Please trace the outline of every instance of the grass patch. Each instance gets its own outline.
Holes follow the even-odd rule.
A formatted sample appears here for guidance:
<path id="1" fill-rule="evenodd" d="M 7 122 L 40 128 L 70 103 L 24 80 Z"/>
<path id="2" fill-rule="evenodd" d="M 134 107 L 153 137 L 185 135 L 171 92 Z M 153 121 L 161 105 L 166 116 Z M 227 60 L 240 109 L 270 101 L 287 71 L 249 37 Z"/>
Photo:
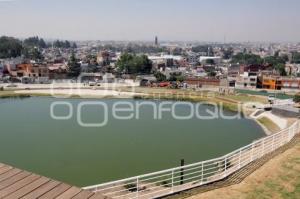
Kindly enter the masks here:
<path id="1" fill-rule="evenodd" d="M 50 94 L 40 93 L 31 93 L 29 94 L 17 93 L 12 90 L 10 91 L 0 91 L 0 99 L 3 98 L 19 98 L 36 97 L 54 97 Z M 68 98 L 82 98 L 78 95 L 70 95 L 72 96 L 68 96 Z M 54 95 L 59 98 L 60 97 L 64 98 L 68 95 L 61 94 L 57 95 Z"/>
<path id="2" fill-rule="evenodd" d="M 261 96 L 256 96 L 244 94 L 237 94 L 233 95 L 228 95 L 222 96 L 222 97 L 237 101 L 242 103 L 249 102 L 254 102 L 265 103 L 263 104 L 268 103 L 267 97 Z"/>
<path id="3" fill-rule="evenodd" d="M 270 131 L 274 133 L 279 132 L 281 129 L 277 126 L 279 125 L 276 125 L 273 121 L 266 117 L 261 117 L 263 118 L 259 118 L 258 121 L 259 122 L 263 125 Z"/>

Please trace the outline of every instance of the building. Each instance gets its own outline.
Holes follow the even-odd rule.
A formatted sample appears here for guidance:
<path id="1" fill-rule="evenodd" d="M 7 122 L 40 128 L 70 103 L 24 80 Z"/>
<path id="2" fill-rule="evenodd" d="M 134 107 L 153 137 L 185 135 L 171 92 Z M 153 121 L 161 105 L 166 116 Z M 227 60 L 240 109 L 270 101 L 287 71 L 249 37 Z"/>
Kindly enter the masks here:
<path id="1" fill-rule="evenodd" d="M 282 86 L 282 82 L 280 77 L 270 76 L 263 76 L 262 79 L 262 88 L 264 89 L 277 90 L 281 90 Z"/>
<path id="2" fill-rule="evenodd" d="M 33 64 L 32 70 L 33 76 L 34 77 L 49 77 L 49 70 L 46 64 Z"/>
<path id="3" fill-rule="evenodd" d="M 66 79 L 67 77 L 67 66 L 64 64 L 50 64 L 52 65 L 48 65 L 49 73 L 49 79 Z"/>
<path id="4" fill-rule="evenodd" d="M 156 68 L 160 68 L 173 67 L 175 66 L 182 61 L 183 61 L 183 57 L 182 56 L 166 55 L 162 55 L 160 56 L 150 56 L 148 57 L 156 67 Z"/>
<path id="5" fill-rule="evenodd" d="M 110 53 L 111 52 L 106 51 L 102 51 L 98 54 L 97 59 L 97 63 L 102 66 L 106 66 L 110 65 L 111 58 Z"/>
<path id="6" fill-rule="evenodd" d="M 81 77 L 80 81 L 83 82 L 87 82 L 91 81 L 98 82 L 103 80 L 103 74 L 101 73 L 81 73 Z"/>
<path id="7" fill-rule="evenodd" d="M 36 75 L 33 72 L 33 65 L 31 64 L 17 64 L 15 68 L 10 68 L 9 71 L 10 76 L 15 77 L 20 77 L 18 78 L 27 77 L 33 77 Z"/>
<path id="8" fill-rule="evenodd" d="M 198 65 L 199 57 L 197 53 L 191 52 L 187 52 L 187 62 L 192 66 L 196 66 Z"/>
<path id="9" fill-rule="evenodd" d="M 158 46 L 159 45 L 158 41 L 158 37 L 156 35 L 155 40 L 155 45 Z"/>
<path id="10" fill-rule="evenodd" d="M 300 79 L 298 78 L 282 78 L 282 89 L 285 90 L 291 90 L 300 89 Z"/>
<path id="11" fill-rule="evenodd" d="M 257 86 L 257 79 L 258 81 L 257 73 L 245 72 L 244 73 L 238 76 L 237 77 L 235 83 L 235 87 L 238 88 L 256 88 Z"/>
<path id="12" fill-rule="evenodd" d="M 102 81 L 104 83 L 114 83 L 115 81 L 115 76 L 111 73 L 105 73 L 102 78 L 103 78 Z"/>

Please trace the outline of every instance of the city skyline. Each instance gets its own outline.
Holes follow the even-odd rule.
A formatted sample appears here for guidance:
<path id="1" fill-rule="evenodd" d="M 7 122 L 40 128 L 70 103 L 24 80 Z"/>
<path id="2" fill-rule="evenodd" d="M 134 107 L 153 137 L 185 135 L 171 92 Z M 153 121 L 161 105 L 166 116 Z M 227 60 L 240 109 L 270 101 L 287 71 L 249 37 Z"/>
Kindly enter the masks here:
<path id="1" fill-rule="evenodd" d="M 92 40 L 146 41 L 153 41 L 156 35 L 160 41 L 182 41 L 229 42 L 299 42 L 300 26 L 300 22 L 296 19 L 300 18 L 300 14 L 296 11 L 300 4 L 297 0 L 250 0 L 242 1 L 235 0 L 231 0 L 224 2 L 220 0 L 206 1 L 201 1 L 191 0 L 187 1 L 177 0 L 169 0 L 163 1 L 153 0 L 149 1 L 143 0 L 126 0 L 120 1 L 116 0 L 104 1 L 89 0 L 85 1 L 76 0 L 71 1 L 45 0 L 41 1 L 33 0 L 5 0 L 0 2 L 0 35 L 5 35 L 23 38 L 36 35 L 49 39 Z"/>

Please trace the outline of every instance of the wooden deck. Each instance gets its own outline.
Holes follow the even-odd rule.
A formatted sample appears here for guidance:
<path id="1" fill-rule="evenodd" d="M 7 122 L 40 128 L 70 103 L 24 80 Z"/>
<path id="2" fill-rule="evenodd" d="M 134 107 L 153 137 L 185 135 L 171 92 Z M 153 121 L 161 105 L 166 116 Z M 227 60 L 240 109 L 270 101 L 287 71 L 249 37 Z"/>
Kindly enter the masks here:
<path id="1" fill-rule="evenodd" d="M 6 165 L 0 163 L 0 198 L 7 199 L 20 199 L 18 198 L 27 199 L 33 199 L 37 198 L 42 199 L 78 199 L 104 199 L 105 197 L 99 194 L 83 190 L 80 188 L 69 185 L 38 175 L 19 169 Z"/>

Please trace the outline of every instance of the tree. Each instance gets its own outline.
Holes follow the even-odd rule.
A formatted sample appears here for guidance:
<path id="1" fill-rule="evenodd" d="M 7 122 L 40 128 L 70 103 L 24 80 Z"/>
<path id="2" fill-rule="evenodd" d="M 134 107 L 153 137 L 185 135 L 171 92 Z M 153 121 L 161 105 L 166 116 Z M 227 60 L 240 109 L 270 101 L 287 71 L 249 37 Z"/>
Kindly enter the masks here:
<path id="1" fill-rule="evenodd" d="M 300 101 L 300 93 L 296 93 L 298 94 L 294 95 L 293 101 L 296 103 L 299 103 Z"/>
<path id="2" fill-rule="evenodd" d="M 38 37 L 39 36 L 34 36 L 36 37 L 30 37 L 24 40 L 23 45 L 23 46 L 28 47 L 34 47 L 43 48 L 47 48 L 47 44 L 46 43 L 43 39 Z"/>
<path id="3" fill-rule="evenodd" d="M 293 52 L 292 55 L 292 63 L 300 64 L 300 53 L 298 52 Z"/>
<path id="4" fill-rule="evenodd" d="M 55 42 L 54 40 L 53 47 L 57 48 L 61 48 L 62 47 L 62 43 L 58 40 L 56 40 Z"/>
<path id="5" fill-rule="evenodd" d="M 279 73 L 281 76 L 287 76 L 286 70 L 285 69 L 285 65 L 281 63 L 280 63 L 276 65 L 275 68 Z"/>
<path id="6" fill-rule="evenodd" d="M 71 46 L 70 42 L 66 40 L 64 44 L 64 47 L 67 48 L 71 48 Z"/>
<path id="7" fill-rule="evenodd" d="M 162 82 L 167 80 L 166 75 L 165 75 L 158 71 L 159 72 L 155 72 L 154 75 L 156 78 L 158 82 Z"/>
<path id="8" fill-rule="evenodd" d="M 73 51 L 68 62 L 68 73 L 69 77 L 78 77 L 80 75 L 81 71 L 81 67 L 77 60 L 74 52 Z"/>
<path id="9" fill-rule="evenodd" d="M 287 76 L 287 74 L 285 68 L 286 61 L 284 57 L 280 57 L 279 55 L 277 56 L 270 56 L 265 58 L 264 62 L 270 65 L 282 76 Z"/>
<path id="10" fill-rule="evenodd" d="M 53 47 L 58 48 L 69 48 L 74 47 L 74 42 L 72 47 L 71 44 L 68 40 L 63 41 L 58 40 L 54 41 L 53 46 Z M 76 47 L 77 49 L 77 46 Z"/>
<path id="11" fill-rule="evenodd" d="M 270 65 L 275 66 L 279 64 L 285 64 L 286 62 L 284 58 L 283 57 L 275 56 L 268 56 L 270 57 L 266 57 L 264 60 L 264 62 Z"/>
<path id="12" fill-rule="evenodd" d="M 215 77 L 217 74 L 217 72 L 216 72 L 214 67 L 208 67 L 210 68 L 206 69 L 206 73 L 207 73 L 209 77 Z"/>
<path id="13" fill-rule="evenodd" d="M 178 73 L 174 72 L 176 73 L 171 73 L 169 79 L 169 81 L 176 81 L 183 82 L 185 78 L 183 76 L 181 73 Z"/>
<path id="14" fill-rule="evenodd" d="M 75 49 L 77 48 L 77 44 L 75 42 L 72 44 L 72 48 Z"/>
<path id="15" fill-rule="evenodd" d="M 152 68 L 152 63 L 145 54 L 140 56 L 134 54 L 128 53 L 123 53 L 120 58 L 117 62 L 116 65 L 119 72 L 127 74 L 148 74 L 151 72 Z"/>
<path id="16" fill-rule="evenodd" d="M 133 70 L 133 66 L 131 65 L 133 61 L 134 58 L 132 54 L 128 53 L 123 53 L 125 54 L 122 54 L 120 58 L 117 62 L 116 65 L 118 69 L 120 72 L 129 73 L 136 72 L 134 71 Z"/>
<path id="17" fill-rule="evenodd" d="M 8 58 L 17 57 L 21 55 L 22 48 L 23 48 L 20 40 L 16 39 L 12 37 L 9 37 L 4 36 L 0 37 L 0 58 Z"/>
<path id="18" fill-rule="evenodd" d="M 198 46 L 192 47 L 192 51 L 198 53 L 205 53 L 209 56 L 213 56 L 214 54 L 213 49 L 211 46 L 203 45 L 205 46 L 201 45 L 200 45 Z"/>
<path id="19" fill-rule="evenodd" d="M 263 63 L 263 59 L 260 56 L 249 53 L 238 53 L 237 55 L 233 56 L 231 63 L 237 63 L 241 64 L 254 65 L 261 64 Z"/>
<path id="20" fill-rule="evenodd" d="M 44 58 L 42 54 L 38 48 L 36 47 L 24 47 L 22 53 L 26 59 L 27 58 L 33 60 L 43 60 Z"/>
<path id="21" fill-rule="evenodd" d="M 47 48 L 48 47 L 45 41 L 41 38 L 39 41 L 39 44 L 40 48 Z"/>
<path id="22" fill-rule="evenodd" d="M 137 56 L 135 57 L 136 63 L 137 64 L 136 67 L 138 72 L 141 73 L 149 74 L 151 72 L 152 68 L 152 64 L 151 59 L 150 61 L 146 55 L 140 55 L 142 56 Z"/>
<path id="23" fill-rule="evenodd" d="M 223 50 L 223 58 L 226 59 L 231 59 L 234 53 L 233 48 L 229 48 L 225 50 Z"/>

